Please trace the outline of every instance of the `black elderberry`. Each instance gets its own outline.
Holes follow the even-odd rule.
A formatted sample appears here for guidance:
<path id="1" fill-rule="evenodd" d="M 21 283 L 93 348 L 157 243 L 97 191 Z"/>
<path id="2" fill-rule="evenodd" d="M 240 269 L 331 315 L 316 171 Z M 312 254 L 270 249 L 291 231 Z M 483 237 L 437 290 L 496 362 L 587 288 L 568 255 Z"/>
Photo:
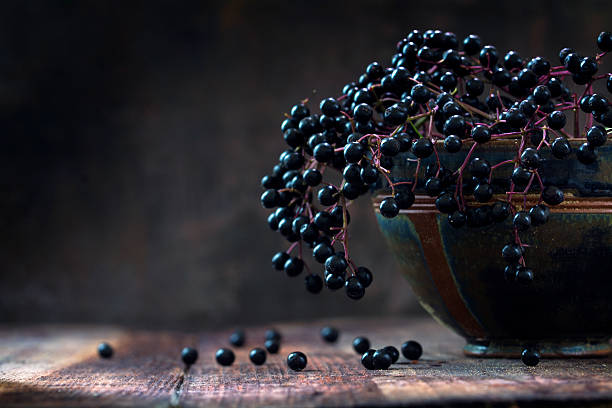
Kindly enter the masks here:
<path id="1" fill-rule="evenodd" d="M 356 142 L 349 142 L 344 148 L 344 157 L 348 163 L 357 163 L 362 157 L 364 152 L 363 147 L 360 143 Z"/>
<path id="2" fill-rule="evenodd" d="M 596 93 L 591 95 L 588 102 L 592 112 L 599 113 L 601 113 L 607 111 L 608 107 L 608 103 L 607 98 L 606 98 L 602 95 Z"/>
<path id="3" fill-rule="evenodd" d="M 583 57 L 580 63 L 580 72 L 585 75 L 590 77 L 596 73 L 598 69 L 598 65 L 596 60 L 592 57 Z"/>
<path id="4" fill-rule="evenodd" d="M 544 188 L 542 194 L 542 198 L 547 204 L 552 205 L 557 205 L 564 201 L 564 194 L 562 190 L 555 186 L 548 186 Z"/>
<path id="5" fill-rule="evenodd" d="M 493 71 L 491 79 L 494 85 L 498 86 L 499 87 L 503 87 L 509 84 L 511 80 L 511 76 L 509 72 L 505 69 L 502 67 L 497 67 L 493 69 Z"/>
<path id="6" fill-rule="evenodd" d="M 459 228 L 466 224 L 467 218 L 464 212 L 458 211 L 454 212 L 448 216 L 448 220 L 449 224 L 455 228 Z"/>
<path id="7" fill-rule="evenodd" d="M 441 213 L 448 214 L 452 213 L 458 209 L 457 203 L 455 198 L 452 194 L 448 193 L 444 193 L 436 199 L 435 204 L 437 208 Z"/>
<path id="8" fill-rule="evenodd" d="M 491 169 L 490 164 L 486 160 L 481 158 L 475 157 L 470 161 L 469 169 L 472 175 L 476 177 L 484 178 L 489 176 Z"/>
<path id="9" fill-rule="evenodd" d="M 324 142 L 324 143 L 317 144 L 313 150 L 313 154 L 315 158 L 318 162 L 323 163 L 329 162 L 333 158 L 334 154 L 334 148 L 328 143 Z"/>
<path id="10" fill-rule="evenodd" d="M 547 222 L 550 212 L 549 208 L 542 204 L 533 207 L 529 210 L 529 214 L 531 219 L 532 226 L 537 226 L 545 224 Z"/>
<path id="11" fill-rule="evenodd" d="M 332 117 L 337 115 L 340 114 L 340 106 L 337 101 L 333 98 L 327 98 L 323 100 L 322 100 L 320 104 L 320 108 L 321 112 L 325 115 L 332 116 Z"/>
<path id="12" fill-rule="evenodd" d="M 610 109 L 605 112 L 599 114 L 595 116 L 595 120 L 602 125 L 609 128 L 612 127 L 612 109 Z"/>
<path id="13" fill-rule="evenodd" d="M 473 128 L 471 132 L 471 136 L 475 142 L 480 143 L 484 143 L 488 142 L 491 138 L 491 134 L 490 129 L 482 125 L 478 125 Z"/>
<path id="14" fill-rule="evenodd" d="M 537 109 L 537 105 L 530 100 L 531 99 L 527 99 L 522 101 L 521 101 L 519 105 L 519 109 L 526 117 L 530 117 L 535 113 Z"/>
<path id="15" fill-rule="evenodd" d="M 529 229 L 531 225 L 531 219 L 527 211 L 519 211 L 514 215 L 513 220 L 513 226 L 519 231 L 525 231 Z"/>
<path id="16" fill-rule="evenodd" d="M 436 197 L 439 195 L 443 188 L 442 183 L 440 179 L 436 177 L 431 177 L 426 181 L 425 185 L 425 189 L 427 193 L 430 197 Z"/>
<path id="17" fill-rule="evenodd" d="M 280 197 L 278 191 L 273 189 L 267 189 L 261 196 L 261 202 L 263 207 L 268 209 L 273 208 L 277 206 L 280 200 Z"/>
<path id="18" fill-rule="evenodd" d="M 245 335 L 244 331 L 240 330 L 236 330 L 230 335 L 229 340 L 230 344 L 235 345 L 233 346 L 239 347 L 243 346 L 245 342 Z"/>
<path id="19" fill-rule="evenodd" d="M 411 340 L 403 343 L 401 349 L 402 354 L 406 359 L 411 360 L 417 360 L 421 357 L 422 353 L 422 346 L 416 341 Z"/>
<path id="20" fill-rule="evenodd" d="M 381 153 L 386 156 L 392 157 L 398 154 L 400 150 L 400 144 L 398 140 L 394 138 L 386 138 L 381 142 L 380 147 Z"/>
<path id="21" fill-rule="evenodd" d="M 455 153 L 461 150 L 462 144 L 461 138 L 455 135 L 450 135 L 445 138 L 444 142 L 444 146 L 446 150 L 450 153 Z"/>
<path id="22" fill-rule="evenodd" d="M 506 113 L 506 120 L 509 125 L 514 129 L 519 129 L 525 126 L 528 120 L 524 113 L 518 109 L 510 108 Z"/>
<path id="23" fill-rule="evenodd" d="M 527 348 L 522 351 L 521 356 L 521 360 L 526 366 L 533 367 L 538 365 L 541 357 L 540 353 L 537 349 L 531 348 Z"/>
<path id="24" fill-rule="evenodd" d="M 482 48 L 479 54 L 479 59 L 482 66 L 486 68 L 490 68 L 494 67 L 498 60 L 498 53 L 495 47 L 491 45 L 487 45 Z"/>
<path id="25" fill-rule="evenodd" d="M 566 123 L 566 119 L 565 114 L 561 111 L 553 111 L 548 117 L 547 122 L 550 127 L 555 130 L 558 130 L 564 127 Z"/>
<path id="26" fill-rule="evenodd" d="M 307 358 L 305 354 L 301 352 L 297 351 L 289 354 L 287 358 L 287 364 L 290 369 L 294 371 L 302 371 L 306 367 L 307 363 Z"/>
<path id="27" fill-rule="evenodd" d="M 367 352 L 370 348 L 370 343 L 368 339 L 364 337 L 357 337 L 353 340 L 352 344 L 354 349 L 358 354 L 362 355 Z"/>
<path id="28" fill-rule="evenodd" d="M 448 117 L 450 117 L 456 115 L 462 115 L 463 111 L 461 107 L 456 103 L 451 101 L 444 104 L 442 109 L 442 113 Z"/>
<path id="29" fill-rule="evenodd" d="M 267 329 L 264 336 L 265 340 L 269 340 L 280 341 L 282 337 L 281 333 L 279 332 L 275 329 Z"/>
<path id="30" fill-rule="evenodd" d="M 417 103 L 420 104 L 424 104 L 431 98 L 431 94 L 429 90 L 422 84 L 418 84 L 414 86 L 413 87 L 410 94 L 411 98 Z"/>
<path id="31" fill-rule="evenodd" d="M 520 265 L 516 264 L 509 264 L 511 265 L 507 265 L 504 269 L 504 280 L 508 282 L 512 282 L 516 281 L 516 276 Z"/>
<path id="32" fill-rule="evenodd" d="M 98 345 L 97 349 L 98 355 L 102 358 L 111 358 L 113 354 L 113 349 L 108 343 L 104 342 L 103 342 Z"/>
<path id="33" fill-rule="evenodd" d="M 517 77 L 518 79 L 518 83 L 520 87 L 527 89 L 531 88 L 536 85 L 537 81 L 537 76 L 534 72 L 529 69 L 524 69 L 519 72 L 519 73 Z"/>
<path id="34" fill-rule="evenodd" d="M 194 364 L 198 358 L 198 351 L 195 349 L 190 347 L 186 347 L 182 349 L 181 356 L 182 361 L 188 366 L 190 366 Z"/>
<path id="35" fill-rule="evenodd" d="M 319 191 L 317 196 L 320 203 L 324 206 L 330 206 L 338 202 L 338 191 L 336 187 L 329 185 L 328 186 L 322 187 Z"/>
<path id="36" fill-rule="evenodd" d="M 369 184 L 375 183 L 379 180 L 379 175 L 378 170 L 374 167 L 368 164 L 369 165 L 367 165 L 361 169 L 360 174 L 361 178 L 364 183 Z"/>
<path id="37" fill-rule="evenodd" d="M 322 328 L 320 333 L 324 341 L 330 343 L 335 343 L 337 340 L 339 336 L 339 332 L 336 328 L 332 327 L 325 327 L 323 328 Z"/>
<path id="38" fill-rule="evenodd" d="M 563 62 L 566 68 L 572 73 L 576 74 L 580 72 L 580 66 L 581 58 L 577 53 L 573 52 L 569 53 L 569 55 L 568 53 Z"/>
<path id="39" fill-rule="evenodd" d="M 604 52 L 608 52 L 612 51 L 612 33 L 610 32 L 602 32 L 598 35 L 597 40 L 597 45 L 600 50 Z"/>
<path id="40" fill-rule="evenodd" d="M 398 361 L 400 354 L 396 347 L 392 346 L 387 346 L 383 348 L 383 351 L 387 353 L 391 358 L 392 365 Z"/>
<path id="41" fill-rule="evenodd" d="M 354 163 L 351 163 L 346 166 L 345 167 L 343 171 L 343 177 L 347 182 L 354 183 L 360 183 L 362 182 L 361 175 L 361 169 L 358 165 Z"/>
<path id="42" fill-rule="evenodd" d="M 557 158 L 562 159 L 568 156 L 571 152 L 571 146 L 567 138 L 563 137 L 557 137 L 553 142 L 551 146 L 551 150 L 553 155 Z"/>
<path id="43" fill-rule="evenodd" d="M 345 279 L 342 275 L 330 273 L 326 273 L 325 280 L 325 284 L 327 288 L 333 291 L 337 290 L 343 287 L 345 283 Z"/>
<path id="44" fill-rule="evenodd" d="M 510 206 L 507 202 L 503 202 L 497 201 L 492 207 L 491 214 L 493 221 L 497 222 L 501 222 L 507 219 L 510 214 Z"/>
<path id="45" fill-rule="evenodd" d="M 290 118 L 286 118 L 281 124 L 281 130 L 283 133 L 289 129 L 293 128 L 297 128 L 299 121 L 295 120 L 297 119 Z"/>
<path id="46" fill-rule="evenodd" d="M 303 260 L 296 257 L 293 257 L 288 260 L 285 263 L 283 268 L 288 277 L 294 277 L 300 274 L 304 268 L 304 264 Z"/>
<path id="47" fill-rule="evenodd" d="M 408 116 L 408 111 L 404 108 L 397 104 L 394 104 L 386 109 L 383 115 L 383 119 L 386 124 L 390 126 L 397 126 L 404 123 Z"/>
<path id="48" fill-rule="evenodd" d="M 395 194 L 394 198 L 399 209 L 406 209 L 410 208 L 413 204 L 415 200 L 415 195 L 411 190 L 405 189 L 398 189 Z"/>
<path id="49" fill-rule="evenodd" d="M 539 154 L 537 150 L 533 148 L 526 148 L 521 155 L 520 160 L 522 165 L 530 169 L 537 169 L 540 165 L 541 160 Z"/>
<path id="50" fill-rule="evenodd" d="M 468 79 L 465 84 L 467 94 L 472 97 L 477 97 L 481 95 L 484 91 L 484 82 L 478 78 L 477 77 L 473 77 L 473 78 Z"/>
<path id="51" fill-rule="evenodd" d="M 357 300 L 363 297 L 365 293 L 365 289 L 357 277 L 351 277 L 346 280 L 345 284 L 345 288 L 347 296 L 352 299 Z"/>
<path id="52" fill-rule="evenodd" d="M 277 354 L 280 348 L 279 340 L 269 339 L 264 342 L 264 347 L 266 348 L 267 352 L 271 354 Z"/>
<path id="53" fill-rule="evenodd" d="M 363 103 L 366 104 L 371 104 L 376 101 L 376 97 L 374 93 L 367 89 L 363 88 L 356 91 L 353 98 L 355 105 L 358 105 Z"/>
<path id="54" fill-rule="evenodd" d="M 252 363 L 256 365 L 262 365 L 265 363 L 266 359 L 266 352 L 264 349 L 260 348 L 255 348 L 251 350 L 249 354 L 249 358 Z"/>
<path id="55" fill-rule="evenodd" d="M 537 74 L 535 75 L 541 76 L 545 75 L 549 73 L 551 67 L 550 62 L 541 57 L 535 57 L 529 62 L 528 67 L 530 69 L 534 72 Z"/>
<path id="56" fill-rule="evenodd" d="M 481 40 L 479 36 L 474 34 L 469 34 L 463 41 L 463 49 L 467 55 L 473 55 L 477 54 L 480 50 L 482 46 Z"/>
<path id="57" fill-rule="evenodd" d="M 373 360 L 373 356 L 376 351 L 377 350 L 372 349 L 368 349 L 365 353 L 364 352 L 361 358 L 361 362 L 364 367 L 369 370 L 374 370 L 375 368 Z"/>
<path id="58" fill-rule="evenodd" d="M 504 57 L 504 66 L 508 69 L 519 68 L 523 65 L 523 61 L 519 54 L 514 51 L 509 51 Z"/>
<path id="59" fill-rule="evenodd" d="M 330 257 L 333 253 L 333 249 L 329 244 L 325 243 L 319 243 L 314 247 L 313 251 L 313 255 L 316 261 L 320 263 L 324 263 L 328 257 Z"/>
<path id="60" fill-rule="evenodd" d="M 523 266 L 519 266 L 517 269 L 516 277 L 516 281 L 520 284 L 524 285 L 528 285 L 532 283 L 534 279 L 534 275 L 532 270 Z"/>
<path id="61" fill-rule="evenodd" d="M 273 267 L 277 270 L 283 270 L 286 261 L 287 262 L 290 258 L 290 257 L 287 253 L 283 252 L 278 252 L 273 256 L 272 261 Z"/>
<path id="62" fill-rule="evenodd" d="M 379 370 L 386 370 L 391 366 L 392 362 L 392 358 L 385 349 L 379 349 L 374 352 L 372 356 L 372 360 L 374 369 Z"/>
<path id="63" fill-rule="evenodd" d="M 576 155 L 579 161 L 584 164 L 592 164 L 597 160 L 597 156 L 595 152 L 593 147 L 587 142 L 581 145 L 577 151 Z"/>
<path id="64" fill-rule="evenodd" d="M 387 218 L 392 218 L 398 215 L 399 211 L 399 207 L 396 201 L 393 197 L 387 197 L 381 201 L 379 208 L 381 215 Z"/>
<path id="65" fill-rule="evenodd" d="M 348 266 L 346 259 L 342 255 L 334 254 L 326 259 L 325 264 L 325 270 L 330 273 L 335 274 L 340 274 L 344 272 Z"/>
<path id="66" fill-rule="evenodd" d="M 538 85 L 534 90 L 532 94 L 535 102 L 539 105 L 542 105 L 549 101 L 551 97 L 551 93 L 548 87 L 544 85 Z"/>
<path id="67" fill-rule="evenodd" d="M 373 277 L 371 272 L 368 268 L 361 266 L 355 271 L 355 275 L 364 288 L 366 288 L 370 286 L 373 280 Z"/>
<path id="68" fill-rule="evenodd" d="M 514 264 L 519 261 L 523 254 L 523 250 L 522 250 L 521 246 L 515 243 L 509 243 L 502 248 L 502 256 L 504 260 L 508 263 Z"/>
<path id="69" fill-rule="evenodd" d="M 322 290 L 323 286 L 323 281 L 321 277 L 317 274 L 310 274 L 305 277 L 305 286 L 308 292 L 315 294 L 319 293 Z"/>
<path id="70" fill-rule="evenodd" d="M 310 113 L 308 107 L 303 104 L 297 104 L 292 107 L 290 113 L 292 117 L 293 118 L 299 120 L 303 118 L 308 116 Z"/>
<path id="71" fill-rule="evenodd" d="M 454 115 L 449 118 L 445 121 L 443 128 L 443 133 L 448 136 L 449 135 L 457 135 L 461 136 L 465 134 L 466 124 L 465 120 L 462 116 L 458 115 Z"/>
<path id="72" fill-rule="evenodd" d="M 353 183 L 345 183 L 342 189 L 342 193 L 345 198 L 349 200 L 353 200 L 357 198 L 363 191 L 361 182 L 360 184 Z"/>
<path id="73" fill-rule="evenodd" d="M 479 183 L 474 189 L 473 195 L 476 200 L 476 201 L 484 203 L 489 201 L 492 198 L 493 194 L 493 189 L 490 184 L 486 183 Z"/>
<path id="74" fill-rule="evenodd" d="M 594 125 L 588 130 L 586 134 L 587 140 L 590 146 L 594 147 L 598 147 L 604 145 L 607 140 L 607 136 L 605 128 L 598 125 Z"/>
<path id="75" fill-rule="evenodd" d="M 461 63 L 461 57 L 459 53 L 455 50 L 449 49 L 444 52 L 442 56 L 442 63 L 452 68 L 457 68 Z M 444 89 L 453 89 L 455 88 L 444 87 Z M 456 85 L 456 78 L 455 80 L 455 87 Z"/>
<path id="76" fill-rule="evenodd" d="M 443 74 L 440 78 L 440 88 L 445 91 L 450 91 L 454 90 L 457 85 L 457 79 L 454 74 L 448 72 Z"/>
<path id="77" fill-rule="evenodd" d="M 433 152 L 434 148 L 433 143 L 427 138 L 419 138 L 414 141 L 412 147 L 412 151 L 416 157 L 421 158 L 426 158 L 430 156 Z"/>
<path id="78" fill-rule="evenodd" d="M 527 169 L 523 167 L 519 166 L 513 170 L 511 177 L 512 182 L 518 187 L 522 188 L 526 187 L 531 179 L 533 174 Z"/>
<path id="79" fill-rule="evenodd" d="M 223 348 L 219 348 L 216 352 L 215 356 L 217 363 L 223 366 L 228 366 L 232 365 L 235 360 L 235 356 L 232 350 Z"/>
<path id="80" fill-rule="evenodd" d="M 358 122 L 367 122 L 371 119 L 373 112 L 372 108 L 367 104 L 365 103 L 361 103 L 355 107 L 353 111 L 353 115 L 354 119 Z"/>

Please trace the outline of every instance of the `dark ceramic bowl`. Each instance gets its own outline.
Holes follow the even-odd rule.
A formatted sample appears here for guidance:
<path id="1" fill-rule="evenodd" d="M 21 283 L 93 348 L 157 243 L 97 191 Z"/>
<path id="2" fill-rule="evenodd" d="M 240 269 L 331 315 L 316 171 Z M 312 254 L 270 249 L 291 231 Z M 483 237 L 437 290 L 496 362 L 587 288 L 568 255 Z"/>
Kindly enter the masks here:
<path id="1" fill-rule="evenodd" d="M 544 225 L 520 234 L 523 242 L 534 246 L 526 251 L 527 264 L 534 270 L 535 280 L 531 286 L 523 286 L 505 281 L 503 275 L 505 264 L 501 256 L 501 248 L 512 239 L 511 221 L 480 227 L 452 228 L 444 215 L 437 212 L 433 199 L 425 195 L 421 185 L 417 186 L 417 200 L 413 206 L 392 219 L 383 218 L 377 210 L 377 218 L 382 231 L 421 304 L 437 320 L 466 338 L 465 353 L 472 356 L 517 357 L 525 345 L 537 345 L 545 357 L 596 356 L 609 354 L 611 349 L 609 341 L 612 336 L 612 143 L 598 148 L 598 161 L 591 165 L 582 165 L 572 155 L 570 159 L 559 160 L 545 154 L 546 170 L 542 175 L 545 184 L 553 184 L 565 190 L 565 202 L 551 209 L 549 221 Z M 517 149 L 515 140 L 504 140 L 478 147 L 474 155 L 495 163 L 515 157 Z M 395 158 L 392 180 L 411 180 L 416 164 L 406 160 L 410 154 Z M 503 199 L 512 165 L 495 170 L 494 177 L 495 198 Z M 469 146 L 464 146 L 464 151 L 451 155 L 440 150 L 442 166 L 455 170 L 464 159 Z M 380 190 L 374 201 L 376 209 L 384 191 Z M 538 200 L 538 193 L 527 198 L 532 205 Z M 571 143 L 575 150 L 584 140 L 576 140 Z"/>

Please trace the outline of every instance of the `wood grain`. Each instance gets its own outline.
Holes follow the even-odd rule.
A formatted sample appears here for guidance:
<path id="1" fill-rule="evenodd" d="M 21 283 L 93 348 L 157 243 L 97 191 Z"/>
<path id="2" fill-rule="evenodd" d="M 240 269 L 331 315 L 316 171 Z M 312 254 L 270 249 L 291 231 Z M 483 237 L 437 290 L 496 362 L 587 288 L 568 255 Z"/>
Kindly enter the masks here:
<path id="1" fill-rule="evenodd" d="M 275 325 L 284 335 L 281 353 L 269 356 L 265 366 L 257 367 L 248 362 L 248 352 L 252 347 L 261 346 L 265 327 L 247 328 L 247 345 L 235 349 L 236 361 L 232 367 L 220 367 L 214 363 L 214 350 L 227 344 L 228 330 L 196 333 L 157 331 L 136 331 L 105 327 L 62 327 L 44 326 L 0 329 L 0 405 L 13 407 L 34 406 L 48 407 L 61 406 L 269 406 L 446 405 L 466 403 L 493 404 L 508 406 L 547 402 L 554 405 L 565 403 L 605 406 L 612 400 L 612 359 L 568 360 L 545 360 L 538 367 L 530 368 L 515 360 L 466 358 L 460 352 L 463 340 L 429 319 L 409 320 L 343 320 L 327 321 L 342 330 L 339 341 L 332 345 L 323 342 L 319 335 L 322 322 Z M 402 359 L 388 371 L 367 371 L 361 367 L 358 356 L 352 351 L 351 342 L 356 335 L 367 335 L 375 346 L 398 345 L 408 339 L 416 339 L 424 345 L 424 357 L 416 363 Z M 285 362 L 286 354 L 296 350 L 304 351 L 308 357 L 307 370 L 297 373 L 287 369 Z M 180 361 L 180 349 L 187 345 L 197 346 L 201 356 L 192 368 L 185 372 Z M 105 339 L 114 346 L 115 354 L 109 361 L 97 357 L 96 344 Z"/>

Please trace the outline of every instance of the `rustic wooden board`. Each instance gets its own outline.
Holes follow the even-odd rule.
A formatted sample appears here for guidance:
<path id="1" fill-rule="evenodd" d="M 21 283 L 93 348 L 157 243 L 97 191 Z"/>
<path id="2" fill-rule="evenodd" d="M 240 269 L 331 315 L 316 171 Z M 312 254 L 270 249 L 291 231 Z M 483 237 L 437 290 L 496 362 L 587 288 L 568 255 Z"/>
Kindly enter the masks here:
<path id="1" fill-rule="evenodd" d="M 538 367 L 530 368 L 515 360 L 486 360 L 465 358 L 460 352 L 463 340 L 429 319 L 413 320 L 338 320 L 330 322 L 342 331 L 338 343 L 331 345 L 323 342 L 318 333 L 323 324 L 319 322 L 275 325 L 284 335 L 281 353 L 268 356 L 265 366 L 256 367 L 248 361 L 248 352 L 252 347 L 261 346 L 265 327 L 247 329 L 247 344 L 236 351 L 236 363 L 231 367 L 224 368 L 214 364 L 214 350 L 227 345 L 228 330 L 196 333 L 137 331 L 104 327 L 58 327 L 46 326 L 0 329 L 0 406 L 231 406 L 268 406 L 441 405 L 469 403 L 511 405 L 549 402 L 554 405 L 562 403 L 608 405 L 612 400 L 612 359 L 564 360 L 545 360 Z M 367 335 L 375 346 L 393 345 L 397 347 L 406 339 L 416 339 L 424 345 L 424 356 L 417 364 L 402 359 L 388 371 L 368 371 L 362 368 L 350 344 L 356 335 Z M 308 355 L 308 367 L 298 374 L 287 369 L 285 362 L 286 354 L 299 349 Z M 179 354 L 184 345 L 194 345 L 200 350 L 200 360 L 188 371 L 184 373 Z M 108 341 L 115 347 L 115 355 L 109 361 L 97 358 L 96 345 L 102 340 Z"/>

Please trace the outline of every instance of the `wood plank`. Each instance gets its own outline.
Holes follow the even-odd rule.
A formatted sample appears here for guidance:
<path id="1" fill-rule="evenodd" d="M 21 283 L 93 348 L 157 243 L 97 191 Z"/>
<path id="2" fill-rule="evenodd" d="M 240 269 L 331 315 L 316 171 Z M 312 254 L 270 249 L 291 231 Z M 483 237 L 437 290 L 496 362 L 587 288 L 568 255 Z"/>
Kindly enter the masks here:
<path id="1" fill-rule="evenodd" d="M 555 404 L 570 401 L 601 403 L 612 401 L 612 362 L 611 358 L 582 360 L 545 360 L 535 368 L 524 367 L 520 361 L 500 359 L 493 360 L 465 358 L 460 352 L 464 340 L 429 319 L 385 319 L 381 320 L 345 320 L 325 321 L 341 329 L 340 341 L 332 345 L 323 342 L 318 334 L 323 322 L 275 325 L 283 334 L 282 350 L 278 355 L 269 355 L 265 365 L 257 368 L 248 361 L 248 351 L 253 347 L 262 345 L 265 327 L 247 328 L 247 345 L 236 349 L 236 363 L 230 367 L 221 367 L 214 363 L 214 352 L 218 347 L 227 346 L 228 330 L 192 334 L 160 331 L 133 331 L 117 328 L 89 327 L 36 327 L 0 329 L 0 406 L 157 406 L 180 405 L 186 407 L 213 406 L 293 406 L 416 405 L 464 403 L 497 403 L 506 404 L 548 401 Z M 402 359 L 388 371 L 367 371 L 360 365 L 359 358 L 351 349 L 351 340 L 358 335 L 366 335 L 378 347 L 391 344 L 397 347 L 407 339 L 417 339 L 424 347 L 424 357 L 416 364 Z M 179 354 L 184 345 L 195 345 L 201 353 L 198 361 L 184 376 Z M 293 372 L 286 367 L 285 356 L 296 349 L 308 355 L 308 366 L 302 373 Z M 115 354 L 111 360 L 102 360 L 96 356 L 96 344 L 106 339 L 115 347 Z"/>

